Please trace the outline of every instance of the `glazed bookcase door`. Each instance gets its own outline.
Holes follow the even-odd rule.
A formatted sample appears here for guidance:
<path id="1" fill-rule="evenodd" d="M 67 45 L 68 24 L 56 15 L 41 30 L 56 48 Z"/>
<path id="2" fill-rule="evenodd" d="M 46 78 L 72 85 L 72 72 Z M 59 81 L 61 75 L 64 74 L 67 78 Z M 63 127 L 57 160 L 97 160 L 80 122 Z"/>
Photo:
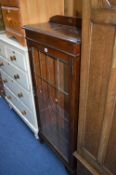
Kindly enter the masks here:
<path id="1" fill-rule="evenodd" d="M 38 49 L 34 47 L 32 49 L 31 47 L 31 52 L 33 60 L 33 64 L 32 62 L 33 67 L 35 86 L 35 94 L 38 98 L 37 99 L 37 107 L 39 110 L 40 129 L 40 133 L 48 140 L 63 157 L 67 162 L 69 158 L 69 153 L 70 149 L 69 144 L 70 140 L 69 136 L 70 136 L 69 130 L 70 120 L 70 90 L 71 78 L 70 80 L 71 72 L 71 67 L 69 61 L 70 60 L 64 60 L 55 57 L 43 52 Z"/>

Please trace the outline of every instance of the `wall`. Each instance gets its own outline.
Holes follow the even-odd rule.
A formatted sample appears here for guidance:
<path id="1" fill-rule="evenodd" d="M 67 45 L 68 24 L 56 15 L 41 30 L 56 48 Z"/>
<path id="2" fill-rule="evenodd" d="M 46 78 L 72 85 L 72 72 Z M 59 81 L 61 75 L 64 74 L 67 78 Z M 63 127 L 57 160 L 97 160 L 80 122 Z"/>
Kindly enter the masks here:
<path id="1" fill-rule="evenodd" d="M 64 7 L 65 15 L 68 16 L 78 16 L 76 15 L 81 16 L 82 14 L 82 1 L 80 0 L 64 0 Z"/>

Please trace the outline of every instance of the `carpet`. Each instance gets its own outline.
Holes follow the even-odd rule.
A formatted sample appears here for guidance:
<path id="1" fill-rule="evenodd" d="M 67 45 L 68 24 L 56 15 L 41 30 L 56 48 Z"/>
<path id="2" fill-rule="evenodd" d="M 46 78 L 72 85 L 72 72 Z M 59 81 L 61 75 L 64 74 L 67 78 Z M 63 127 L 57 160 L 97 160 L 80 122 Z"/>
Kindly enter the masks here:
<path id="1" fill-rule="evenodd" d="M 2 98 L 0 98 L 0 175 L 67 175 L 67 173 L 62 163 L 52 151 L 44 144 L 40 144 L 38 140 L 36 140 L 33 134 L 30 130 L 15 112 L 9 108 L 8 103 Z"/>

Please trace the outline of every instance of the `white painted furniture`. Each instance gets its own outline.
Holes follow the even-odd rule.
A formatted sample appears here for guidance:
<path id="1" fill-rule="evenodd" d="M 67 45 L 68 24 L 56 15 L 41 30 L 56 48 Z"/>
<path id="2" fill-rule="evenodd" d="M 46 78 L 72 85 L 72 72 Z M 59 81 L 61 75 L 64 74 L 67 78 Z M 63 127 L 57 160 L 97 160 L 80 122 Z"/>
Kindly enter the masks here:
<path id="1" fill-rule="evenodd" d="M 23 47 L 20 45 L 14 40 L 8 39 L 5 34 L 0 34 L 0 70 L 4 84 L 5 92 L 5 98 L 9 104 L 19 115 L 23 120 L 30 128 L 34 133 L 37 139 L 38 137 L 38 127 L 36 115 L 35 105 L 34 101 L 32 83 L 31 78 L 31 74 L 30 70 L 28 52 L 27 47 Z"/>

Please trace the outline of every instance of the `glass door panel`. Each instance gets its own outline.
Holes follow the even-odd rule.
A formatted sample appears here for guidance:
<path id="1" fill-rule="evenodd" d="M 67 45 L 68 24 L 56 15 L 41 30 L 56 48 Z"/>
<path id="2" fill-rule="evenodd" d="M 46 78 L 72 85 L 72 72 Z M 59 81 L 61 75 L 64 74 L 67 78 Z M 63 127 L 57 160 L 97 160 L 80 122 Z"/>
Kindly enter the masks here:
<path id="1" fill-rule="evenodd" d="M 35 74 L 36 86 L 36 93 L 38 97 L 38 106 L 40 114 L 40 122 L 41 124 L 40 131 L 59 152 L 63 155 L 66 160 L 68 159 L 69 145 L 69 111 L 69 77 L 70 67 L 68 63 L 63 61 L 58 58 L 55 58 L 41 52 L 35 49 L 33 49 L 33 60 L 34 58 L 33 66 Z"/>

